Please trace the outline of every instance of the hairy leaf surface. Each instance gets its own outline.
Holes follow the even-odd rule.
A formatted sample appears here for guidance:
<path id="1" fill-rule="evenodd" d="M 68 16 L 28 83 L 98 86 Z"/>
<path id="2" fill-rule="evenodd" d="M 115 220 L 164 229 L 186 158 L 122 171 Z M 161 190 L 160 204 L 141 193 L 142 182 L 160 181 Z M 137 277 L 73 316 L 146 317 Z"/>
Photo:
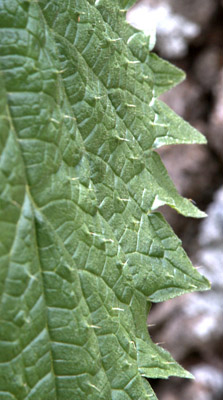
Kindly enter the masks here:
<path id="1" fill-rule="evenodd" d="M 155 149 L 165 144 L 192 143 L 204 143 L 206 139 L 156 98 L 182 80 L 184 76 L 182 72 L 150 52 L 149 38 L 125 23 L 125 10 L 135 2 L 116 0 L 0 0 L 0 106 L 1 110 L 0 157 L 0 258 L 1 262 L 0 277 L 0 399 L 5 400 L 131 400 L 157 399 L 145 377 L 167 377 L 171 375 L 190 377 L 172 358 L 167 352 L 152 342 L 147 331 L 146 321 L 151 302 L 159 302 L 190 291 L 208 289 L 209 283 L 193 267 L 182 248 L 180 242 L 157 209 L 161 205 L 167 204 L 185 216 L 200 217 L 205 216 L 192 203 L 178 194 L 167 173 Z"/>

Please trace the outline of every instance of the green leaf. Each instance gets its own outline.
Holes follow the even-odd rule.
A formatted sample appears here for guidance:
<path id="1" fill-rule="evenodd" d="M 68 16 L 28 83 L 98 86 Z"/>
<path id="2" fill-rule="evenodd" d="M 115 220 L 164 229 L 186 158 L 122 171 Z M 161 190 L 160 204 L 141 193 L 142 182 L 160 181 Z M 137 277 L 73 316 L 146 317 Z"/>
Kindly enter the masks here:
<path id="1" fill-rule="evenodd" d="M 205 215 L 177 193 L 155 149 L 162 144 L 204 142 L 204 138 L 156 98 L 162 92 L 170 88 L 182 79 L 182 72 L 149 52 L 150 46 L 149 39 L 125 22 L 125 9 L 134 2 L 99 0 L 56 0 L 48 1 L 0 0 L 0 93 L 1 124 L 0 159 L 0 257 L 1 261 L 0 278 L 0 397 L 4 400 L 67 400 L 130 400 L 157 399 L 145 377 L 167 377 L 171 375 L 190 377 L 172 358 L 167 352 L 152 343 L 148 333 L 146 321 L 151 302 L 159 302 L 190 291 L 209 289 L 209 282 L 194 269 L 182 248 L 179 240 L 160 214 L 154 211 L 162 204 L 167 204 L 184 215 L 200 217 Z"/>

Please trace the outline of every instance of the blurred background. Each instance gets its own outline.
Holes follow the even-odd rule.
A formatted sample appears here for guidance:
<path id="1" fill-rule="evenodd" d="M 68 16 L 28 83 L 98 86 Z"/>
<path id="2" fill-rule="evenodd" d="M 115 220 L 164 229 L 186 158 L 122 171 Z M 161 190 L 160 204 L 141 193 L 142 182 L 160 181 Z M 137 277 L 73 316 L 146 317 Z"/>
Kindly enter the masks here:
<path id="1" fill-rule="evenodd" d="M 209 213 L 207 219 L 199 221 L 185 218 L 168 208 L 161 210 L 181 240 L 193 263 L 212 282 L 212 289 L 208 292 L 188 294 L 161 304 L 154 305 L 149 316 L 150 332 L 154 342 L 161 342 L 163 347 L 170 351 L 178 362 L 193 373 L 195 381 L 172 378 L 166 381 L 152 379 L 151 384 L 160 400 L 223 400 L 223 0 L 140 0 L 127 14 L 128 21 L 136 27 L 143 30 L 154 38 L 154 32 L 156 27 L 156 45 L 154 51 L 186 72 L 187 80 L 161 97 L 161 99 L 208 138 L 208 145 L 183 145 L 163 147 L 159 152 L 168 171 L 179 191 L 182 195 L 195 201 L 199 208 Z"/>

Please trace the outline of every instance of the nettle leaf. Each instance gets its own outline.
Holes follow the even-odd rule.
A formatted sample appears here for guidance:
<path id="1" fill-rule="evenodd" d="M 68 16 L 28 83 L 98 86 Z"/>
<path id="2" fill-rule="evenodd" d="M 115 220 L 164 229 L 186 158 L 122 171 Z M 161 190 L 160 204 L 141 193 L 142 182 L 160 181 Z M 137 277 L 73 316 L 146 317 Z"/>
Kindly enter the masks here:
<path id="1" fill-rule="evenodd" d="M 125 11 L 134 1 L 102 0 L 41 0 L 37 1 L 13 0 L 0 0 L 1 69 L 0 82 L 1 131 L 0 188 L 1 285 L 0 364 L 0 396 L 2 400 L 22 399 L 31 400 L 87 400 L 132 400 L 157 399 L 145 377 L 191 376 L 172 359 L 168 352 L 152 343 L 148 333 L 146 321 L 151 302 L 159 302 L 187 292 L 209 289 L 209 282 L 194 269 L 182 248 L 180 242 L 156 208 L 166 203 L 181 213 L 195 218 L 205 216 L 190 201 L 181 197 L 174 187 L 155 149 L 163 144 L 192 143 L 205 143 L 205 138 L 177 116 L 156 97 L 181 81 L 184 76 L 182 72 L 150 52 L 150 39 L 125 22 Z"/>

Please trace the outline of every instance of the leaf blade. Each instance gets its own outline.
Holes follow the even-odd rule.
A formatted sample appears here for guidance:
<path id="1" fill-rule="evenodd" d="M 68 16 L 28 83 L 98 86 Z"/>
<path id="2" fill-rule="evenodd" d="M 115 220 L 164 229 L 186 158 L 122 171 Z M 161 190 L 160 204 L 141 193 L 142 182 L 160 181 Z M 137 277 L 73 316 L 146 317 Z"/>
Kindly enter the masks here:
<path id="1" fill-rule="evenodd" d="M 1 171 L 3 178 L 1 189 L 3 211 L 1 215 L 1 233 L 7 227 L 9 235 L 0 234 L 3 242 L 1 257 L 4 266 L 1 278 L 1 288 L 3 295 L 1 314 L 6 316 L 6 323 L 0 333 L 3 362 L 3 372 L 0 387 L 5 396 L 36 399 L 55 398 L 63 400 L 72 397 L 80 399 L 104 399 L 155 398 L 153 391 L 140 375 L 151 376 L 150 360 L 155 348 L 149 341 L 146 324 L 147 300 L 160 301 L 191 290 L 208 288 L 207 281 L 195 273 L 185 255 L 181 256 L 184 267 L 182 274 L 188 277 L 188 285 L 181 288 L 179 276 L 170 278 L 170 286 L 166 288 L 165 280 L 175 266 L 169 265 L 162 277 L 162 265 L 172 258 L 169 240 L 176 241 L 163 220 L 153 213 L 155 195 L 159 191 L 161 200 L 186 214 L 201 215 L 172 189 L 168 192 L 169 182 L 164 168 L 151 149 L 160 132 L 152 129 L 154 96 L 161 90 L 156 88 L 163 65 L 156 57 L 149 54 L 149 40 L 139 33 L 129 41 L 135 30 L 123 22 L 124 13 L 120 11 L 118 1 L 113 4 L 107 1 L 51 2 L 41 0 L 37 3 L 10 2 L 17 12 L 15 19 L 2 2 L 4 17 L 1 21 L 5 36 L 1 44 L 1 67 L 4 82 L 1 100 L 3 104 L 1 123 Z M 154 369 L 153 376 L 183 375 L 182 369 L 176 365 L 167 371 L 165 362 L 172 362 L 167 355 L 159 358 L 159 369 Z M 165 111 L 169 126 L 174 125 L 176 117 Z M 175 81 L 181 79 L 169 65 L 168 75 L 175 75 Z M 12 377 L 15 370 L 19 372 L 12 386 Z M 143 50 L 136 49 L 144 39 L 145 43 Z M 157 266 L 154 280 L 150 269 Z M 144 352 L 137 351 L 137 342 Z M 144 193 L 144 187 L 149 192 L 148 198 Z M 176 283 L 180 288 L 181 292 L 176 292 Z M 167 86 L 161 81 L 162 90 Z"/>

